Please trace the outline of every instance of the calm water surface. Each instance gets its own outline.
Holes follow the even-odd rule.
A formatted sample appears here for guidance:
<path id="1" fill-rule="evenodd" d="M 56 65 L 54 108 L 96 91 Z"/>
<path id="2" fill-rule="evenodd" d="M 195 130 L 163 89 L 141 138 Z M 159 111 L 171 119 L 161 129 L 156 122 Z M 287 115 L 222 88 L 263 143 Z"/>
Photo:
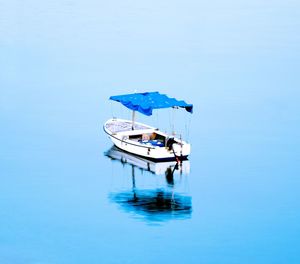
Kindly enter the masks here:
<path id="1" fill-rule="evenodd" d="M 299 1 L 186 1 L 153 1 L 146 3 L 135 1 L 36 1 L 0 1 L 0 212 L 0 263 L 250 263 L 300 263 L 300 195 L 299 190 L 300 176 L 300 89 L 300 6 Z M 192 146 L 192 154 L 187 164 L 175 170 L 174 164 L 157 169 L 161 173 L 155 174 L 149 164 L 132 164 L 126 159 L 111 158 L 112 146 L 102 130 L 102 124 L 113 115 L 128 118 L 131 112 L 107 101 L 110 95 L 136 91 L 159 91 L 195 104 L 193 116 L 178 110 L 174 116 L 168 109 L 157 112 L 149 119 L 139 115 L 137 119 L 170 131 L 175 120 L 175 130 L 186 135 Z"/>

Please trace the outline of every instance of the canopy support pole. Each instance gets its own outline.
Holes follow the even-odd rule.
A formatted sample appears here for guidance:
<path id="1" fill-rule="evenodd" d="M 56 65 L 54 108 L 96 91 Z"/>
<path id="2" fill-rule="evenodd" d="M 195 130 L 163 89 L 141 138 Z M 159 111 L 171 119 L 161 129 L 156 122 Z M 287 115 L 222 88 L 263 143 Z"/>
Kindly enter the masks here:
<path id="1" fill-rule="evenodd" d="M 172 125 L 171 123 L 172 129 L 172 135 L 175 136 L 176 135 L 175 128 L 175 110 L 176 112 L 175 107 L 172 107 Z"/>
<path id="2" fill-rule="evenodd" d="M 132 114 L 132 130 L 134 130 L 135 121 L 135 117 L 136 113 L 135 112 L 137 111 L 133 111 Z"/>

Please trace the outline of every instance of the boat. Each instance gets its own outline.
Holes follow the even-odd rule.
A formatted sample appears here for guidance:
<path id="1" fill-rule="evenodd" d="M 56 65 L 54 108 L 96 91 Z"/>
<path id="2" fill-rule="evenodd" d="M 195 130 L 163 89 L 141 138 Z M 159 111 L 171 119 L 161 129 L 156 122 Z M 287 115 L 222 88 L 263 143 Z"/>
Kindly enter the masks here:
<path id="1" fill-rule="evenodd" d="M 191 151 L 191 145 L 182 139 L 168 134 L 161 131 L 157 128 L 135 121 L 136 111 L 150 117 L 154 109 L 171 108 L 182 108 L 191 113 L 193 112 L 193 104 L 188 104 L 184 101 L 171 98 L 164 94 L 160 94 L 159 92 L 146 92 L 144 93 L 137 93 L 112 96 L 109 99 L 120 103 L 131 110 L 132 110 L 132 120 L 128 120 L 116 118 L 112 118 L 106 121 L 103 127 L 104 131 L 108 136 L 116 147 L 124 151 L 156 162 L 163 161 L 173 161 L 180 162 L 187 159 Z"/>

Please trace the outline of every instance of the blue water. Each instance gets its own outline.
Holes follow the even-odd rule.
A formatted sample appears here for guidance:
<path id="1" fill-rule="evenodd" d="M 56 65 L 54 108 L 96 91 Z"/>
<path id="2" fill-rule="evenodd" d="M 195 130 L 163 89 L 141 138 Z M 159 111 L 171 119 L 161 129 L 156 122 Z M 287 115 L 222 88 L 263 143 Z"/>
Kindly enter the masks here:
<path id="1" fill-rule="evenodd" d="M 0 0 L 0 263 L 252 263 L 300 263 L 300 257 L 300 147 L 300 1 L 183 1 L 76 1 Z M 172 130 L 171 122 L 174 118 L 176 130 L 185 133 L 192 145 L 189 173 L 176 174 L 173 179 L 112 160 L 105 155 L 112 145 L 102 131 L 102 124 L 113 115 L 129 118 L 130 112 L 117 105 L 111 105 L 107 99 L 110 95 L 135 92 L 157 90 L 194 104 L 194 115 L 179 111 L 173 116 L 167 109 L 155 114 L 149 120 L 139 114 L 137 119 Z M 141 199 L 137 203 L 134 194 Z"/>

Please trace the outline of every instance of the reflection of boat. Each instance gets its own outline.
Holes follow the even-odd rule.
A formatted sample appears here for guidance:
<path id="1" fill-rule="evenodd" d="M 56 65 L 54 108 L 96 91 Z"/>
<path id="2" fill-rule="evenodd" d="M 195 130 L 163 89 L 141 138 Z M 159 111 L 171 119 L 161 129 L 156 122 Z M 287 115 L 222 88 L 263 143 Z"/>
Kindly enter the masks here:
<path id="1" fill-rule="evenodd" d="M 131 155 L 120 150 L 115 147 L 113 147 L 105 153 L 106 156 L 123 164 L 128 164 L 131 168 L 131 187 L 110 193 L 109 198 L 112 202 L 117 203 L 122 210 L 134 214 L 134 217 L 150 222 L 162 222 L 174 219 L 186 219 L 191 217 L 192 209 L 191 197 L 175 191 L 175 185 L 174 174 L 178 172 L 185 175 L 189 173 L 190 167 L 189 161 L 185 161 L 181 163 L 173 162 L 166 162 L 156 163 Z M 164 174 L 167 185 L 164 187 L 147 188 L 144 183 L 143 189 L 137 188 L 136 183 L 138 176 L 135 169 L 140 169 L 136 171 L 148 171 L 155 174 Z"/>
<path id="2" fill-rule="evenodd" d="M 149 171 L 153 173 L 158 175 L 165 174 L 168 169 L 172 169 L 177 166 L 177 169 L 173 172 L 176 173 L 180 173 L 189 174 L 190 170 L 190 161 L 188 160 L 182 161 L 178 166 L 176 161 L 162 162 L 154 162 L 147 159 L 142 158 L 135 155 L 132 155 L 117 148 L 117 147 L 113 146 L 104 154 L 114 160 L 118 160 L 124 164 L 130 164 L 135 166 L 143 170 Z"/>
<path id="3" fill-rule="evenodd" d="M 191 217 L 192 208 L 191 201 L 191 197 L 178 194 L 175 194 L 172 192 L 159 189 L 155 190 L 137 190 L 136 191 L 134 187 L 132 191 L 116 193 L 112 193 L 109 195 L 110 199 L 120 205 L 121 209 L 127 212 L 135 213 L 137 218 L 141 218 L 148 221 L 155 222 L 162 222 L 173 219 L 186 219 Z"/>
<path id="4" fill-rule="evenodd" d="M 186 159 L 190 153 L 191 145 L 184 141 L 180 138 L 176 138 L 165 133 L 153 127 L 140 123 L 135 122 L 135 115 L 136 111 L 148 116 L 152 115 L 152 109 L 171 108 L 185 108 L 188 112 L 192 113 L 193 109 L 193 105 L 166 96 L 157 92 L 152 92 L 150 93 L 138 93 L 114 96 L 109 97 L 111 100 L 119 102 L 133 111 L 132 117 L 132 121 L 114 118 L 107 121 L 103 127 L 105 132 L 116 146 L 121 149 L 128 152 L 151 160 L 160 161 L 177 160 L 177 161 Z"/>

